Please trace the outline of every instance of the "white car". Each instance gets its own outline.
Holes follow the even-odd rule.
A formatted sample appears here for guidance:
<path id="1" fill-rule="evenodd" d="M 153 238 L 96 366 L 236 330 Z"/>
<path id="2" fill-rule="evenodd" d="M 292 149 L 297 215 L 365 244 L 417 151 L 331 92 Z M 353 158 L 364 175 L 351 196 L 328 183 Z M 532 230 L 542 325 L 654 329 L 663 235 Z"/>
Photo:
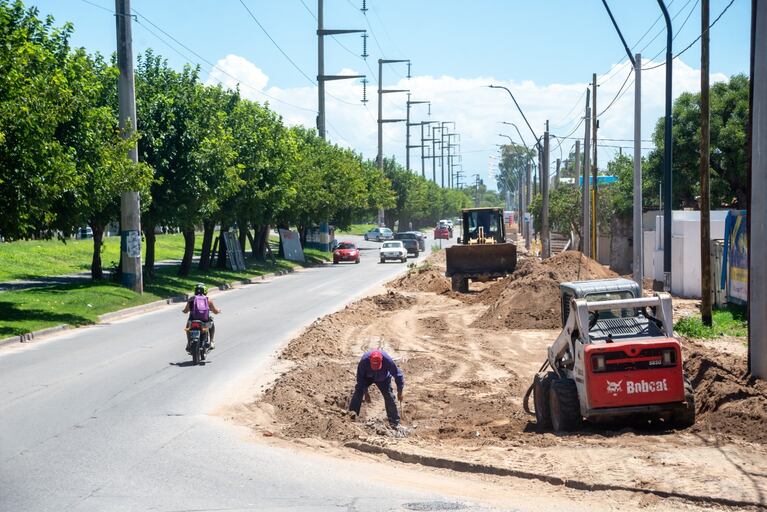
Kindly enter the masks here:
<path id="1" fill-rule="evenodd" d="M 384 263 L 388 260 L 398 260 L 402 262 L 406 262 L 408 257 L 407 250 L 404 246 L 402 241 L 397 240 L 395 241 L 385 241 L 382 245 L 379 252 L 380 256 L 380 262 Z"/>
<path id="2" fill-rule="evenodd" d="M 378 242 L 385 240 L 393 240 L 393 233 L 391 229 L 384 227 L 377 227 L 372 229 L 364 234 L 364 238 L 366 241 L 371 240 Z"/>

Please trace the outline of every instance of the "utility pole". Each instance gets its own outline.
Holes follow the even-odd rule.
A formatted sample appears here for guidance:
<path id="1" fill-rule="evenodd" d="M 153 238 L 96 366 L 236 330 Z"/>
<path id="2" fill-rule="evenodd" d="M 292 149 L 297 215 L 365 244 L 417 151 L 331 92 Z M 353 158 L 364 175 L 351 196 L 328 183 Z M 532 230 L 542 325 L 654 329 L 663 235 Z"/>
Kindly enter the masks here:
<path id="1" fill-rule="evenodd" d="M 597 152 L 598 148 L 597 135 L 598 126 L 597 103 L 597 76 L 594 72 L 592 85 L 593 91 L 593 110 L 594 114 L 592 117 L 593 143 L 593 160 L 592 165 L 593 187 L 593 197 L 591 223 L 591 247 L 593 258 L 598 260 L 598 234 L 597 227 L 598 191 L 598 167 Z"/>
<path id="2" fill-rule="evenodd" d="M 441 187 L 444 188 L 445 186 L 445 155 L 444 151 L 446 147 L 445 138 L 447 135 L 449 144 L 449 137 L 450 133 L 446 133 L 445 126 L 449 124 L 455 128 L 455 123 L 451 121 L 444 121 L 441 123 L 440 138 L 440 159 L 441 181 Z"/>
<path id="3" fill-rule="evenodd" d="M 641 54 L 637 53 L 634 58 L 635 84 L 634 129 L 634 159 L 633 196 L 633 278 L 642 289 L 643 284 L 643 236 L 643 202 L 641 156 L 641 67 L 642 63 Z"/>
<path id="4" fill-rule="evenodd" d="M 751 156 L 749 164 L 749 202 L 748 223 L 749 284 L 748 288 L 749 368 L 751 375 L 758 378 L 767 379 L 767 315 L 764 314 L 767 309 L 767 267 L 760 258 L 767 252 L 767 198 L 764 193 L 767 188 L 767 3 L 763 0 L 752 0 L 751 69 L 750 83 L 751 87 L 750 102 L 750 150 Z"/>
<path id="5" fill-rule="evenodd" d="M 393 89 L 383 90 L 383 64 L 398 63 L 409 63 L 410 61 L 406 59 L 378 59 L 378 117 L 377 121 L 378 125 L 378 145 L 377 160 L 379 169 L 383 170 L 383 123 L 406 122 L 406 119 L 383 119 L 382 94 L 391 93 L 410 92 L 405 89 Z"/>
<path id="6" fill-rule="evenodd" d="M 428 101 L 410 101 L 411 94 L 409 91 L 407 94 L 408 98 L 406 102 L 406 168 L 410 171 L 412 171 L 410 164 L 410 148 L 420 147 L 416 145 L 410 145 L 410 127 L 412 126 L 423 125 L 420 123 L 410 123 L 410 111 L 412 105 L 421 104 L 428 104 Z"/>
<path id="7" fill-rule="evenodd" d="M 549 214 L 549 158 L 549 121 L 547 120 L 544 134 L 543 155 L 543 166 L 541 172 L 542 215 L 541 224 L 542 258 L 546 259 L 551 256 L 550 251 Z"/>
<path id="8" fill-rule="evenodd" d="M 437 157 L 436 150 L 436 146 L 438 142 L 441 144 L 441 138 L 437 139 L 434 133 L 435 130 L 439 130 L 442 131 L 442 127 L 443 126 L 439 125 L 431 128 L 431 134 L 432 150 L 431 154 L 432 164 L 432 180 L 435 184 L 437 183 L 436 176 L 436 161 Z"/>
<path id="9" fill-rule="evenodd" d="M 641 288 L 643 284 L 643 262 L 642 191 L 641 148 L 641 54 L 632 55 L 624 37 L 608 5 L 606 0 L 602 0 L 610 18 L 620 38 L 627 55 L 634 68 L 635 80 L 634 133 L 634 165 L 633 188 L 633 255 L 632 262 L 634 279 Z M 622 146 L 618 152 L 622 157 Z"/>
<path id="10" fill-rule="evenodd" d="M 529 217 L 529 205 L 531 201 L 531 169 L 532 165 L 529 161 L 526 166 L 525 187 L 525 204 L 524 208 L 525 212 Z M 529 251 L 531 247 L 530 219 L 527 219 L 524 224 L 525 249 Z"/>
<path id="11" fill-rule="evenodd" d="M 431 133 L 431 125 L 439 121 L 421 121 L 421 177 L 426 179 L 426 168 L 425 164 L 427 158 L 432 158 L 433 153 L 429 153 L 429 157 L 425 155 L 425 150 L 429 149 L 427 142 L 434 143 L 434 138 L 424 138 L 423 130 L 424 126 L 428 126 Z"/>
<path id="12" fill-rule="evenodd" d="M 355 33 L 366 33 L 366 30 L 328 30 L 324 29 L 324 0 L 318 0 L 318 5 L 317 20 L 318 26 L 317 30 L 318 44 L 318 73 L 317 77 L 318 87 L 318 105 L 317 126 L 318 134 L 322 139 L 326 139 L 325 81 L 361 78 L 365 80 L 365 75 L 325 75 L 324 68 L 324 37 L 328 35 L 335 35 Z"/>
<path id="13" fill-rule="evenodd" d="M 556 161 L 556 171 L 555 176 L 554 187 L 556 190 L 559 186 L 560 178 L 560 172 L 561 160 L 558 158 Z"/>
<path id="14" fill-rule="evenodd" d="M 710 148 L 710 105 L 709 82 L 709 0 L 702 0 L 701 7 L 701 106 L 700 123 L 701 129 L 700 152 L 700 162 L 701 198 L 700 202 L 701 264 L 701 311 L 703 325 L 712 326 L 712 311 L 711 294 L 712 296 L 710 245 L 710 189 L 709 182 Z"/>
<path id="15" fill-rule="evenodd" d="M 576 181 L 580 176 L 580 159 L 581 161 L 580 152 L 580 140 L 575 140 L 575 156 L 574 173 Z"/>
<path id="16" fill-rule="evenodd" d="M 672 221 L 672 90 L 672 50 L 673 32 L 669 14 L 663 0 L 657 0 L 663 14 L 666 26 L 667 43 L 665 64 L 666 78 L 664 130 L 664 156 L 663 160 L 664 174 L 662 189 L 664 218 L 663 235 L 664 240 L 663 245 L 664 259 L 663 263 L 664 275 L 664 291 L 671 291 Z"/>
<path id="17" fill-rule="evenodd" d="M 585 121 L 584 150 L 584 160 L 582 176 L 583 186 L 582 198 L 583 208 L 582 238 L 583 240 L 582 246 L 583 252 L 587 257 L 592 257 L 591 230 L 591 208 L 590 185 L 590 130 L 591 126 L 590 91 L 586 90 L 586 97 Z"/>
<path id="18" fill-rule="evenodd" d="M 124 137 L 129 138 L 134 136 L 137 128 L 133 58 L 130 0 L 115 0 L 117 52 L 117 62 L 119 70 L 118 84 L 119 108 L 119 127 Z M 139 294 L 143 294 L 143 279 L 141 259 L 140 197 L 138 191 L 123 191 L 121 195 L 121 215 L 120 219 L 121 241 L 121 270 L 122 284 Z M 133 163 L 138 163 L 138 152 L 137 143 L 134 143 L 127 153 Z"/>

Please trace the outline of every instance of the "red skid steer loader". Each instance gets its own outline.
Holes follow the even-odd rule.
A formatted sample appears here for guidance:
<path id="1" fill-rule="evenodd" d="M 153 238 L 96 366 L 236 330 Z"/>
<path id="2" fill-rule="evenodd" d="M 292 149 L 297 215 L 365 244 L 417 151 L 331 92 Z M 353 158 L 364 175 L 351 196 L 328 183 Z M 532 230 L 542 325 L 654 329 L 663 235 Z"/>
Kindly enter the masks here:
<path id="1" fill-rule="evenodd" d="M 548 350 L 548 359 L 534 379 L 532 390 L 538 430 L 552 429 L 557 432 L 577 430 L 583 420 L 595 421 L 625 416 L 661 418 L 678 429 L 690 426 L 695 422 L 695 407 L 692 387 L 684 374 L 680 344 L 673 334 L 671 295 L 657 292 L 653 297 L 639 297 L 639 287 L 632 281 L 624 279 L 609 279 L 560 284 L 564 325 L 563 330 Z"/>

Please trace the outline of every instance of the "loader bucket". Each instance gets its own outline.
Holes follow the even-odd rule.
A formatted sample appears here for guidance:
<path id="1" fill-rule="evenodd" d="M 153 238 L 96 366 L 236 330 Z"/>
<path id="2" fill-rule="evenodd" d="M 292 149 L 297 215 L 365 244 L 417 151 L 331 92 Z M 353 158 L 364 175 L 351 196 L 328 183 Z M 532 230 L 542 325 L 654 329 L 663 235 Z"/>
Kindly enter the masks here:
<path id="1" fill-rule="evenodd" d="M 451 276 L 459 274 L 469 277 L 500 277 L 511 273 L 515 270 L 517 257 L 515 244 L 510 243 L 494 244 L 454 245 L 445 249 L 446 253 L 446 275 Z"/>

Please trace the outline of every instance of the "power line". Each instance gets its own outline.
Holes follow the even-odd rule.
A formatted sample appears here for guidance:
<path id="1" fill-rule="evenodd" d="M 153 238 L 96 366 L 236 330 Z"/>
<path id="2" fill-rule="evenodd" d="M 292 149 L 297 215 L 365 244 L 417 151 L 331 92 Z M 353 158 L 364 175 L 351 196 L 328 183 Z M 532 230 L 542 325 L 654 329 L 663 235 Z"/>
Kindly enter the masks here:
<path id="1" fill-rule="evenodd" d="M 316 81 L 303 71 L 292 59 L 279 45 L 272 37 L 244 2 L 243 0 L 239 0 L 239 1 L 249 14 L 250 16 L 269 39 L 280 52 L 299 73 L 303 75 L 308 81 L 314 85 Z"/>
<path id="2" fill-rule="evenodd" d="M 677 31 L 672 37 L 672 42 L 675 41 L 688 21 L 695 10 L 700 0 L 696 0 L 696 1 L 692 8 L 685 19 L 682 24 Z M 649 60 L 653 61 L 658 58 L 661 54 L 665 52 L 666 48 L 660 48 L 662 49 Z"/>
<path id="3" fill-rule="evenodd" d="M 134 8 L 131 11 L 137 15 L 163 34 L 196 57 L 201 61 L 205 63 L 213 69 L 215 69 L 235 80 L 240 84 L 245 86 L 260 94 L 285 105 L 302 110 L 310 112 L 316 112 L 316 110 L 308 108 L 291 103 L 269 94 L 231 74 L 217 64 L 211 62 L 177 39 L 153 22 Z M 199 62 L 196 62 L 192 59 L 189 60 L 199 65 Z M 146 25 L 140 24 L 143 28 L 147 29 Z M 160 37 L 155 34 L 155 37 Z"/>
<path id="4" fill-rule="evenodd" d="M 705 32 L 711 31 L 711 29 L 727 11 L 733 4 L 735 0 L 731 0 L 728 4 L 718 16 L 714 20 L 708 27 Z M 699 41 L 703 34 L 701 33 L 689 44 L 680 52 L 673 56 L 672 60 L 675 59 L 683 54 Z M 665 62 L 650 67 L 642 68 L 642 70 L 651 70 L 665 65 Z"/>
<path id="5" fill-rule="evenodd" d="M 598 115 L 597 113 L 597 118 L 601 117 L 605 112 L 609 110 L 616 101 L 621 95 L 629 79 L 633 73 L 633 67 L 627 75 L 626 78 L 618 91 L 615 96 L 605 109 L 604 108 Z"/>
<path id="6" fill-rule="evenodd" d="M 659 36 L 665 32 L 666 28 L 664 26 L 649 42 L 636 53 L 644 53 L 644 50 L 648 48 Z M 687 0 L 687 2 L 671 17 L 671 21 L 674 21 L 679 15 L 689 4 L 693 0 Z"/>

